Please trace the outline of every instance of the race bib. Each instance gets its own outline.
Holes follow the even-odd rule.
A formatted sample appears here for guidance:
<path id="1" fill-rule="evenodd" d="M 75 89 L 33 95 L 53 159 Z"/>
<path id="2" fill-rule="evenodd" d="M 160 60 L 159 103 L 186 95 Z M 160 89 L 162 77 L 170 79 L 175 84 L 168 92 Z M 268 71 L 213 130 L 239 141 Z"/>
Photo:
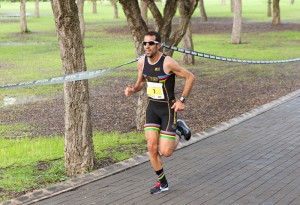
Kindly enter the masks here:
<path id="1" fill-rule="evenodd" d="M 147 95 L 152 98 L 155 99 L 164 99 L 164 95 L 162 86 L 164 85 L 161 83 L 147 82 Z"/>

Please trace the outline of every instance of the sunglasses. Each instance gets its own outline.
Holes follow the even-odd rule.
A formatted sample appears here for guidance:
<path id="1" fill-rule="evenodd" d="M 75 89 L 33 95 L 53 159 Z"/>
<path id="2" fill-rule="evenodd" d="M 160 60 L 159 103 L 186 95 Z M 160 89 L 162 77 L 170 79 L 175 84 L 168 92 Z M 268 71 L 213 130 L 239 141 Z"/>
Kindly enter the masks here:
<path id="1" fill-rule="evenodd" d="M 159 43 L 160 42 L 154 41 L 149 41 L 147 42 L 143 41 L 143 45 L 146 46 L 148 43 L 149 45 L 150 46 L 155 45 Z"/>

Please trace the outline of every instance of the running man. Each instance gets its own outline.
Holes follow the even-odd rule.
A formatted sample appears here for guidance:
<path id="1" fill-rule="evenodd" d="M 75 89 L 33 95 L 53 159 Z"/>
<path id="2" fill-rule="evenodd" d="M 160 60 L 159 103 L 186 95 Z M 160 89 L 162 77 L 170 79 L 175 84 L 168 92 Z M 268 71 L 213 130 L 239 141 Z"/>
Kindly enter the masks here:
<path id="1" fill-rule="evenodd" d="M 175 60 L 159 51 L 161 47 L 161 37 L 156 31 L 149 31 L 144 37 L 143 43 L 145 54 L 137 63 L 138 71 L 138 77 L 134 86 L 130 85 L 125 89 L 125 95 L 130 96 L 139 91 L 147 84 L 147 93 L 149 101 L 146 112 L 146 121 L 144 128 L 149 156 L 152 166 L 158 177 L 156 184 L 150 189 L 150 194 L 155 194 L 160 193 L 169 189 L 168 183 L 163 168 L 161 155 L 165 157 L 171 156 L 179 142 L 179 138 L 183 137 L 187 140 L 189 140 L 191 136 L 191 132 L 183 120 L 177 120 L 176 112 L 185 110 L 185 102 L 191 90 L 195 80 L 195 78 L 193 74 L 179 65 Z M 176 100 L 174 92 L 175 84 L 175 75 L 186 79 L 183 91 L 178 100 Z"/>

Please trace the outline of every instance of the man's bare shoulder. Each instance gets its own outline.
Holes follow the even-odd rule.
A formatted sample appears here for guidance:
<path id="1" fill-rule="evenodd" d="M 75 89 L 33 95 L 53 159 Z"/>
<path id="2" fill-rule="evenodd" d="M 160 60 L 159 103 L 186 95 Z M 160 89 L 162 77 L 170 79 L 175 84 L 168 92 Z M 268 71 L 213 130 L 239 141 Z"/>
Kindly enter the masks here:
<path id="1" fill-rule="evenodd" d="M 174 69 L 176 70 L 180 67 L 176 60 L 175 60 L 171 57 L 170 56 L 166 56 L 164 64 L 165 66 L 168 70 L 173 71 Z"/>
<path id="2" fill-rule="evenodd" d="M 145 57 L 143 56 L 139 58 L 137 63 L 138 67 L 138 68 L 142 68 L 144 64 Z"/>

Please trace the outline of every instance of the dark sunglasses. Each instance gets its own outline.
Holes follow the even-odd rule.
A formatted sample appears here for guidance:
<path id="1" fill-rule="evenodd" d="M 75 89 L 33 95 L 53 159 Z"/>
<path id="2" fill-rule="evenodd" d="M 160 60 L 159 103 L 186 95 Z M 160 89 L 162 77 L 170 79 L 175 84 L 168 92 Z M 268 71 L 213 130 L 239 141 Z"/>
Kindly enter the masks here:
<path id="1" fill-rule="evenodd" d="M 159 43 L 160 42 L 154 41 L 149 41 L 147 42 L 143 41 L 143 45 L 146 46 L 148 43 L 150 47 L 151 46 Z"/>

